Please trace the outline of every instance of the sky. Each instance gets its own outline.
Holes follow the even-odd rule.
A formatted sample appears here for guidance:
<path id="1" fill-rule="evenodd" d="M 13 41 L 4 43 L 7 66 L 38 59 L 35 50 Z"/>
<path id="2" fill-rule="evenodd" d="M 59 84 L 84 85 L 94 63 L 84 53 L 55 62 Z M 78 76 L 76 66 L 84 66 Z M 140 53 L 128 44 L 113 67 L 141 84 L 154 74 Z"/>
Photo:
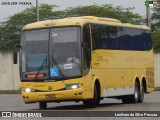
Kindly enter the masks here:
<path id="1" fill-rule="evenodd" d="M 67 8 L 68 7 L 84 6 L 96 4 L 99 5 L 108 4 L 112 4 L 114 6 L 121 6 L 125 8 L 132 7 L 130 8 L 134 7 L 134 11 L 133 9 L 132 12 L 137 13 L 144 17 L 146 16 L 146 9 L 144 4 L 145 0 L 39 0 L 39 4 L 44 3 L 51 5 L 55 5 L 60 6 L 57 8 L 53 10 L 63 10 Z M 21 11 L 32 6 L 35 6 L 36 4 L 36 0 L 0 0 L 0 22 L 1 22 L 8 20 L 6 18 L 12 15 L 16 14 L 16 13 Z M 10 5 L 8 3 L 14 3 L 16 2 L 18 4 L 12 5 L 14 4 Z M 28 2 L 32 4 L 25 4 L 23 3 Z"/>

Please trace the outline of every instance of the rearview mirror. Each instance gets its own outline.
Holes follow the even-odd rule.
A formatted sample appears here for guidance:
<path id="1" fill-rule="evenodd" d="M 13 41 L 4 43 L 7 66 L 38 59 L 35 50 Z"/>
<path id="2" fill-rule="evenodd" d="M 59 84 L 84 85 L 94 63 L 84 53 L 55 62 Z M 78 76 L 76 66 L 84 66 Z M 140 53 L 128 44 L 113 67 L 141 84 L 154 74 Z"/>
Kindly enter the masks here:
<path id="1" fill-rule="evenodd" d="M 13 51 L 13 63 L 16 64 L 17 64 L 17 52 L 15 51 Z"/>

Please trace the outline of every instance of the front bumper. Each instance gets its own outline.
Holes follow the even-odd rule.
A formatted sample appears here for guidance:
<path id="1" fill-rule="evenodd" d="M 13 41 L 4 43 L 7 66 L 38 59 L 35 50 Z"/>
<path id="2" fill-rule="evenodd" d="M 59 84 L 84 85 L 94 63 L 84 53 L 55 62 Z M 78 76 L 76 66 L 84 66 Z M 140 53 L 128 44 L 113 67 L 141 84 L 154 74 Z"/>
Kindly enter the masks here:
<path id="1" fill-rule="evenodd" d="M 43 101 L 44 102 L 65 101 L 70 100 L 68 101 L 73 101 L 80 100 L 84 99 L 84 93 L 82 88 L 77 88 L 79 89 L 63 90 L 59 91 L 43 92 L 26 92 L 22 91 L 22 95 L 23 97 L 24 103 L 28 103 L 41 102 Z M 52 96 L 50 97 L 47 96 Z"/>

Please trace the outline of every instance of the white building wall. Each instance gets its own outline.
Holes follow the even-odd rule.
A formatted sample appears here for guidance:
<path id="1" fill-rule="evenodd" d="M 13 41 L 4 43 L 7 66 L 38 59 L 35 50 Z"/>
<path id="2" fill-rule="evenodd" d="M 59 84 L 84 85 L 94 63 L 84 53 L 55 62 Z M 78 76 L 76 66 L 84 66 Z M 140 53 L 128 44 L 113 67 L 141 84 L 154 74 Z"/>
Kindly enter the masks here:
<path id="1" fill-rule="evenodd" d="M 20 89 L 20 85 L 19 70 L 18 64 L 16 65 L 13 64 L 12 53 L 13 52 L 0 52 L 0 90 L 18 90 Z"/>
<path id="2" fill-rule="evenodd" d="M 155 75 L 154 73 L 155 81 L 155 87 L 160 87 L 160 53 L 158 53 L 154 55 L 154 66 L 155 66 L 154 71 Z"/>

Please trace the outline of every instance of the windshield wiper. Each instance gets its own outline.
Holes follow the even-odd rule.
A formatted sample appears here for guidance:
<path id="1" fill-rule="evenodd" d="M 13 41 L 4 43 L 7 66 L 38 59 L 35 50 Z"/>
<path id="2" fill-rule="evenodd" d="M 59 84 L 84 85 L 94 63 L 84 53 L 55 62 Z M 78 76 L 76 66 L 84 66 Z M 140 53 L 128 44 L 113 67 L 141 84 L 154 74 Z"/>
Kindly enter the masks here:
<path id="1" fill-rule="evenodd" d="M 36 80 L 39 74 L 42 69 L 45 62 L 46 62 L 46 68 L 47 66 L 47 55 L 45 59 L 44 59 L 37 72 L 36 75 L 33 80 Z"/>
<path id="2" fill-rule="evenodd" d="M 52 60 L 54 64 L 59 70 L 62 77 L 63 78 L 65 78 L 65 76 L 60 68 L 58 64 L 52 54 Z M 52 64 L 52 66 L 53 66 L 53 65 Z"/>

